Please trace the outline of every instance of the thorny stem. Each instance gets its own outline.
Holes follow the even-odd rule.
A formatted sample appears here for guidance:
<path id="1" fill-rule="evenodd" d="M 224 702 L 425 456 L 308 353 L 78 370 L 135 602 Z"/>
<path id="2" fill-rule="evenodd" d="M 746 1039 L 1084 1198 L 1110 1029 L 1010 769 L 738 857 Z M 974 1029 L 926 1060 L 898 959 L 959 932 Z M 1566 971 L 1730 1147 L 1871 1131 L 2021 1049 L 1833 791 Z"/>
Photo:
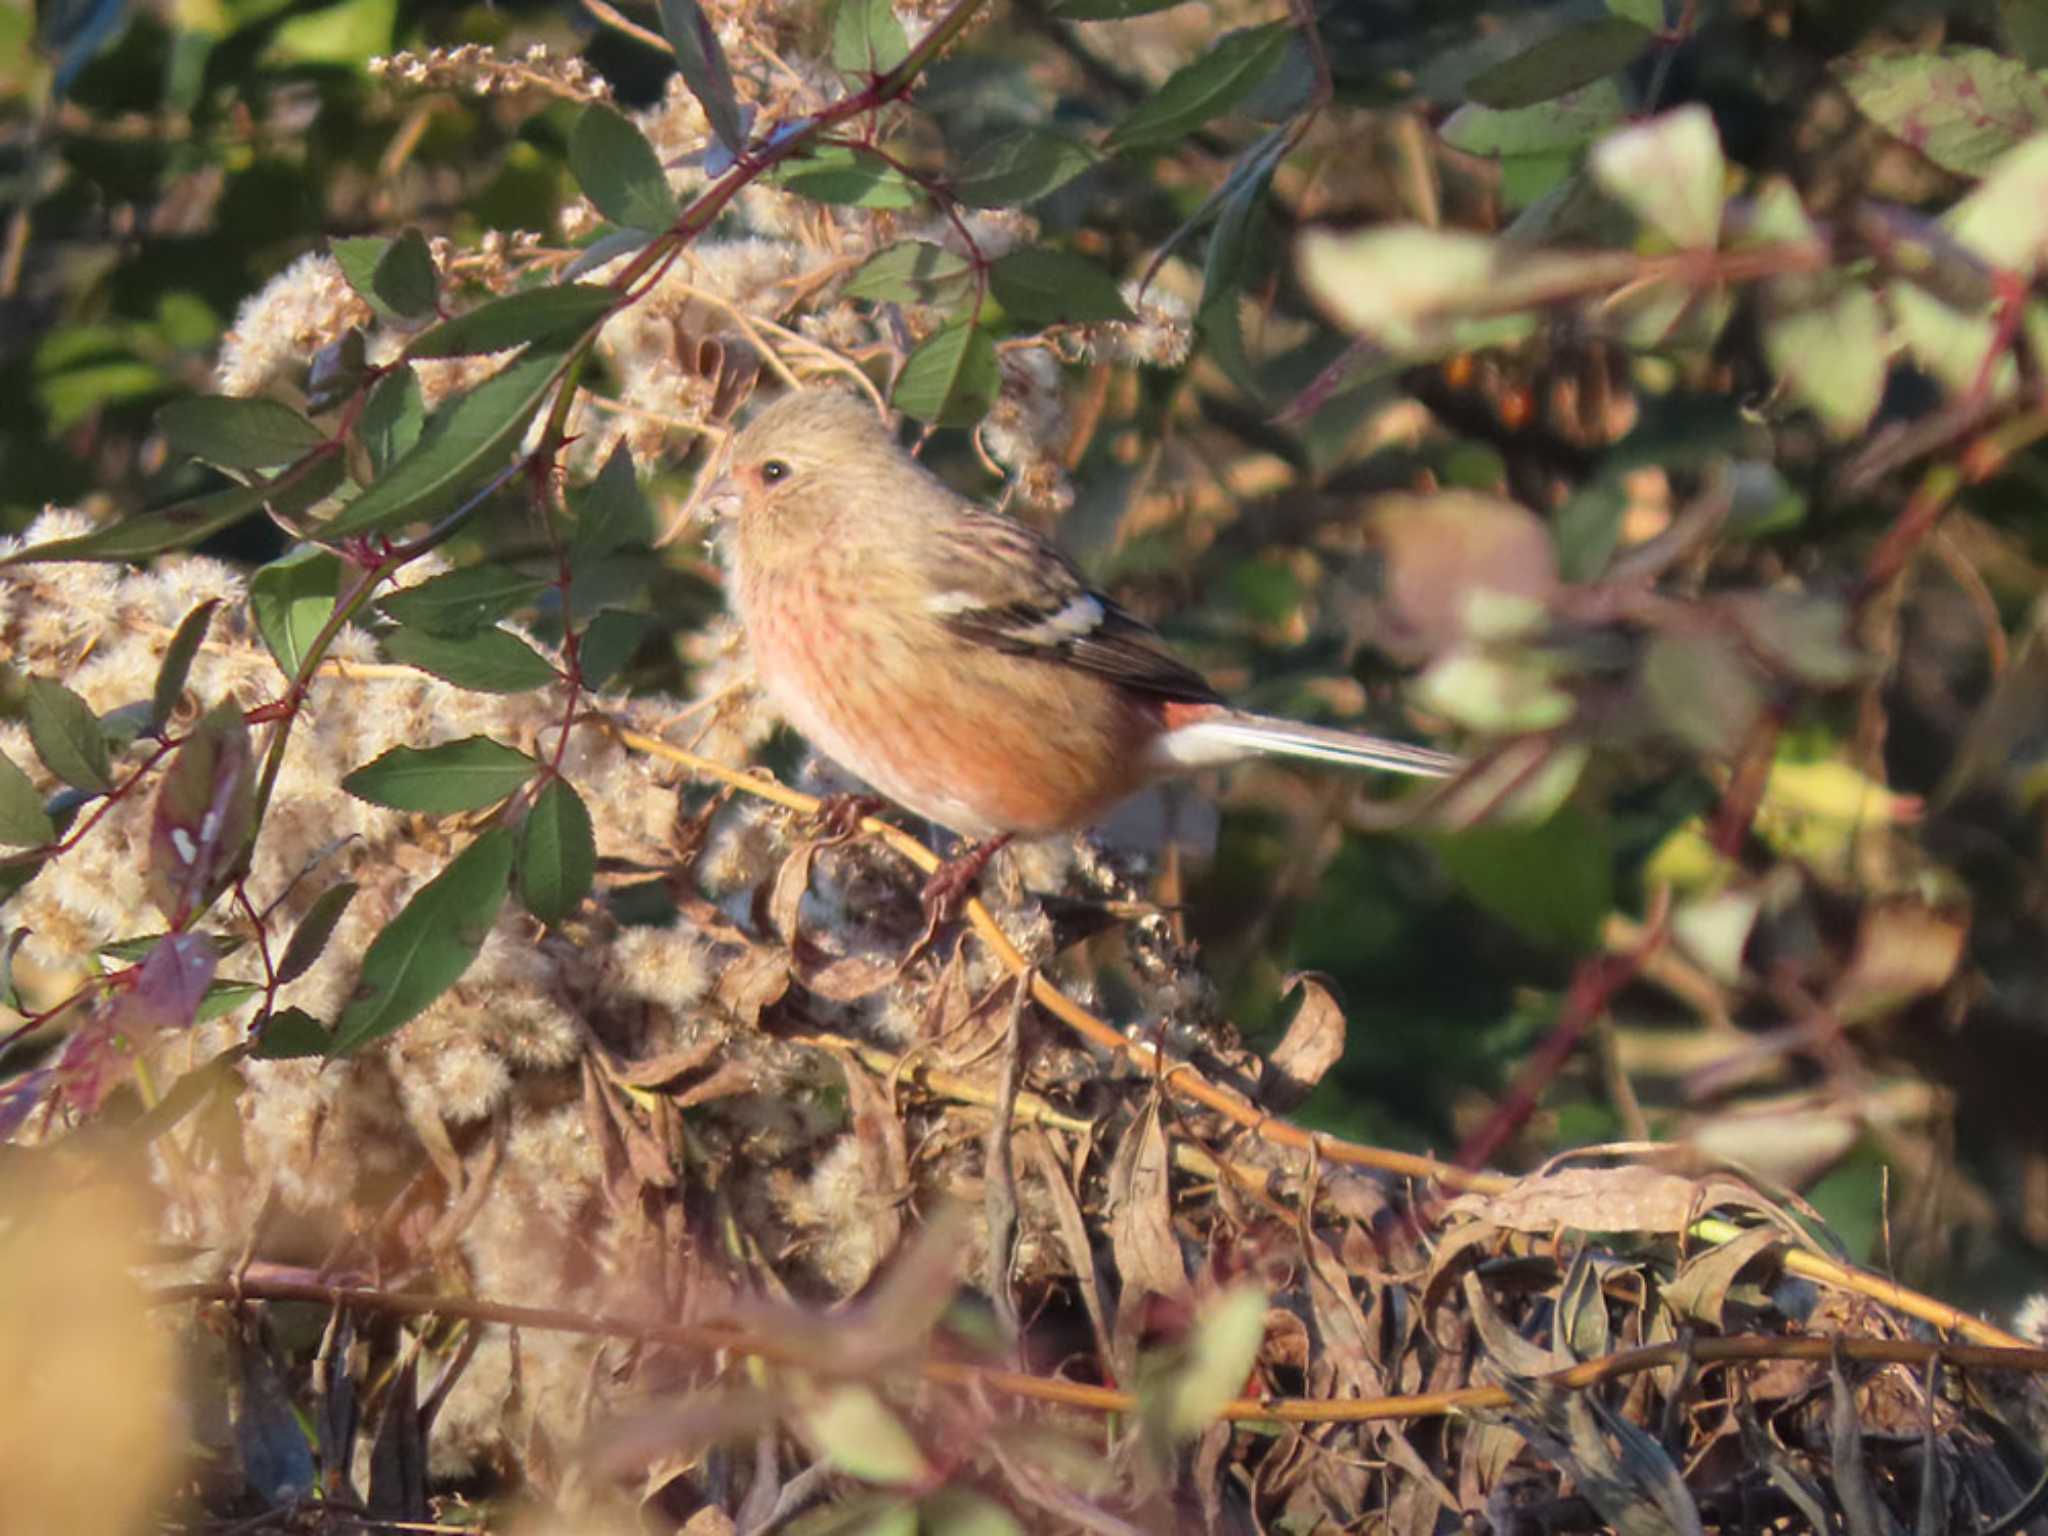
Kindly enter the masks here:
<path id="1" fill-rule="evenodd" d="M 735 1326 L 666 1324 L 559 1309 L 509 1305 L 456 1296 L 421 1295 L 250 1273 L 233 1280 L 163 1286 L 150 1294 L 157 1306 L 192 1301 L 295 1301 L 392 1315 L 455 1318 L 513 1328 L 630 1339 L 711 1354 L 735 1354 L 820 1375 L 831 1368 L 809 1347 Z M 1533 1379 L 1562 1390 L 1580 1390 L 1654 1369 L 1785 1360 L 1926 1366 L 2048 1374 L 2048 1349 L 2018 1344 L 1994 1346 L 1864 1337 L 1743 1335 L 1716 1339 L 1689 1339 L 1623 1350 Z M 1346 1423 L 1433 1417 L 1513 1406 L 1505 1388 L 1484 1386 L 1408 1395 L 1341 1399 L 1278 1397 L 1241 1398 L 1227 1403 L 1218 1415 L 1225 1420 L 1297 1423 Z M 923 1360 L 916 1367 L 925 1380 L 946 1385 L 977 1386 L 1022 1398 L 1105 1413 L 1130 1414 L 1140 1406 L 1134 1393 L 957 1361 Z M 857 1369 L 871 1374 L 873 1361 L 861 1360 Z"/>
<path id="2" fill-rule="evenodd" d="M 1424 1156 L 1352 1143 L 1302 1129 L 1205 1080 L 1190 1062 L 1166 1062 L 1150 1042 L 1130 1038 L 1065 995 L 1016 949 L 981 900 L 970 897 L 963 909 L 976 935 L 1014 976 L 1029 976 L 1032 999 L 1091 1043 L 1158 1077 L 1165 1089 L 1216 1112 L 1250 1135 L 1330 1163 L 1373 1168 L 1408 1178 L 1482 1194 L 1500 1194 L 1514 1187 L 1518 1180 L 1496 1172 L 1472 1170 Z M 1880 1301 L 1896 1310 L 1988 1347 L 2024 1348 L 2018 1337 L 1966 1312 L 1869 1273 L 1802 1249 L 1791 1249 L 1779 1260 L 1788 1273 Z M 818 813 L 821 801 L 756 773 L 742 771 L 675 747 L 662 740 L 610 724 L 620 743 L 807 816 Z M 859 826 L 926 874 L 937 870 L 941 860 L 921 843 L 885 821 L 867 817 Z M 1701 1240 L 1721 1244 L 1736 1231 L 1728 1224 L 1707 1217 L 1687 1230 Z"/>

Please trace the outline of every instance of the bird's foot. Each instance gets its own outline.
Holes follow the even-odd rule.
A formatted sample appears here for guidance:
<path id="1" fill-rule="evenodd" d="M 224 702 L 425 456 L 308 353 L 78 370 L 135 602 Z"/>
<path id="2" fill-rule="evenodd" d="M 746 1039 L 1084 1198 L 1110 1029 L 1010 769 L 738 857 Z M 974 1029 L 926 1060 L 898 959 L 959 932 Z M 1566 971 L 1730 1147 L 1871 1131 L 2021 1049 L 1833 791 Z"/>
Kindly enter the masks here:
<path id="1" fill-rule="evenodd" d="M 823 797 L 813 818 L 822 826 L 827 840 L 833 842 L 846 841 L 857 833 L 863 820 L 886 808 L 888 802 L 876 796 L 854 793 L 836 793 Z"/>
<path id="2" fill-rule="evenodd" d="M 928 942 L 942 924 L 956 918 L 989 863 L 997 853 L 1012 841 L 1012 834 L 1006 833 L 973 845 L 942 864 L 927 880 L 921 891 L 921 902 L 926 918 L 924 942 Z"/>

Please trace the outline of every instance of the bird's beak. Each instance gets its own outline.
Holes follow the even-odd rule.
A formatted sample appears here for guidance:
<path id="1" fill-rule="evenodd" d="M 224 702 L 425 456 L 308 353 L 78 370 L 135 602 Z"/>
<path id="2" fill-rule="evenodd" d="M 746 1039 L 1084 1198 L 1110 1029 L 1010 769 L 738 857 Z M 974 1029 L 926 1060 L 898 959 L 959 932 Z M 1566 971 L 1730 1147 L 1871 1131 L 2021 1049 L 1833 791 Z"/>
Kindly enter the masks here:
<path id="1" fill-rule="evenodd" d="M 732 476 L 728 474 L 721 476 L 705 487 L 701 495 L 700 503 L 705 513 L 716 520 L 735 516 L 739 511 L 741 496 L 740 488 Z"/>
<path id="2" fill-rule="evenodd" d="M 669 526 L 656 540 L 656 547 L 665 546 L 705 521 L 729 518 L 738 512 L 740 501 L 740 489 L 729 473 L 707 483 L 700 482 Z"/>

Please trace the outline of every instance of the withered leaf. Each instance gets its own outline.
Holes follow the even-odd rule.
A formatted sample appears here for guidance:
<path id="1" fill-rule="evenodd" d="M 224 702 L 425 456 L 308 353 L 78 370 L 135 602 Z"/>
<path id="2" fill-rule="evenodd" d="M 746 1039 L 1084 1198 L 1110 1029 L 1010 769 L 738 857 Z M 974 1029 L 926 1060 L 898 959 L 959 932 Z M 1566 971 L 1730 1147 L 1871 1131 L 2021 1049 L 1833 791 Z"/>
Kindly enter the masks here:
<path id="1" fill-rule="evenodd" d="M 1303 1102 L 1333 1065 L 1343 1057 L 1346 1040 L 1346 1019 L 1324 979 L 1313 973 L 1301 972 L 1289 976 L 1283 984 L 1283 993 L 1299 987 L 1302 1001 L 1279 1043 L 1269 1055 L 1258 1088 L 1258 1098 L 1269 1109 L 1283 1114 Z"/>
<path id="2" fill-rule="evenodd" d="M 1117 1147 L 1109 1175 L 1107 1220 L 1113 1254 L 1121 1285 L 1120 1314 L 1141 1305 L 1147 1293 L 1182 1299 L 1190 1293 L 1185 1265 L 1173 1223 L 1170 1192 L 1170 1153 L 1156 1100 L 1135 1118 Z M 1118 1334 L 1125 1333 L 1120 1315 Z"/>

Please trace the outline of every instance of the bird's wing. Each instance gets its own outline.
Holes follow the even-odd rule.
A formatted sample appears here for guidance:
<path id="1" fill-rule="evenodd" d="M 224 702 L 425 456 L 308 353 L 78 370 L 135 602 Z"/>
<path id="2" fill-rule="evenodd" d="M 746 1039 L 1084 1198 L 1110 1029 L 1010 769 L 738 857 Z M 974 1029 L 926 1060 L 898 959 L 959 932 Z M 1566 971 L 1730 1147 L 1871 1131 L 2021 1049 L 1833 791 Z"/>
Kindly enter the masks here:
<path id="1" fill-rule="evenodd" d="M 1076 667 L 1165 700 L 1207 704 L 1220 698 L 1201 675 L 1174 656 L 1151 628 L 1104 595 L 1090 589 L 1068 559 L 1035 531 L 1001 514 L 960 501 L 931 549 L 934 567 L 929 573 L 932 612 L 952 633 L 1010 654 L 1035 657 Z"/>

